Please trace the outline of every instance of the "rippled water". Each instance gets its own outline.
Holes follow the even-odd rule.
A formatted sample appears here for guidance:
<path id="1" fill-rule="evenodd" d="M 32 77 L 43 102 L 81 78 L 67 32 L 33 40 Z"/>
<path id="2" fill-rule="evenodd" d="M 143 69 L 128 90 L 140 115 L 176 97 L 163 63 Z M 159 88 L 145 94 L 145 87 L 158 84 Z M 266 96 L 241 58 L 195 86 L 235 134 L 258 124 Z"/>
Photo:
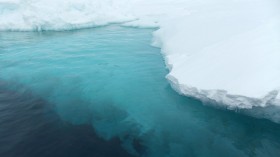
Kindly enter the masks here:
<path id="1" fill-rule="evenodd" d="M 0 156 L 11 157 L 66 156 L 105 156 L 119 157 L 130 156 L 172 156 L 176 157 L 185 156 L 213 157 L 220 156 L 267 156 L 278 157 L 280 153 L 280 126 L 267 120 L 257 119 L 229 111 L 216 109 L 203 105 L 199 102 L 179 95 L 171 89 L 165 77 L 167 71 L 159 49 L 149 46 L 152 29 L 143 29 L 127 28 L 116 26 L 108 26 L 99 28 L 83 30 L 60 32 L 0 32 Z"/>

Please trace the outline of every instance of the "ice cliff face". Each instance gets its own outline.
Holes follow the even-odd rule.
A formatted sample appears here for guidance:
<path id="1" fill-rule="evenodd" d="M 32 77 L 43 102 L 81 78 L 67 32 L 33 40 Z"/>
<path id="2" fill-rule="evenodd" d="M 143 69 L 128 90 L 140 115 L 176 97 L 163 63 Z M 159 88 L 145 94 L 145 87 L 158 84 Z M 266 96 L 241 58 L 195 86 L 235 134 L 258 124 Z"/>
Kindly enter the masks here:
<path id="1" fill-rule="evenodd" d="M 279 121 L 278 114 L 273 112 L 273 116 L 268 116 L 271 112 L 271 107 L 278 111 L 280 104 L 280 0 L 214 0 L 210 1 L 200 0 L 164 0 L 136 0 L 132 1 L 124 0 L 105 0 L 101 1 L 95 0 L 66 0 L 62 1 L 48 0 L 16 0 L 12 1 L 0 0 L 0 30 L 65 30 L 97 26 L 117 22 L 127 26 L 142 27 L 156 27 L 160 28 L 154 34 L 154 45 L 161 48 L 170 72 L 167 77 L 175 89 L 182 94 L 200 99 L 204 101 L 210 101 L 230 109 L 241 109 L 246 110 L 257 108 L 259 115 L 264 115 L 275 121 Z"/>

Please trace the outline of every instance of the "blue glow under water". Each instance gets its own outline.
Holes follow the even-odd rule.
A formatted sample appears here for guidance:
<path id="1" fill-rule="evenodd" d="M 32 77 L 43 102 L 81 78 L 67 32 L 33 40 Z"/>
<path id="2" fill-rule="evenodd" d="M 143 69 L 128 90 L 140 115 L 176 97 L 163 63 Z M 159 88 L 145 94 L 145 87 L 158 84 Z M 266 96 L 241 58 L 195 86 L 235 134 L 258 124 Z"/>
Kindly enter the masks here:
<path id="1" fill-rule="evenodd" d="M 280 126 L 267 120 L 256 119 L 229 111 L 216 109 L 202 105 L 199 101 L 181 96 L 172 90 L 165 77 L 167 73 L 160 50 L 149 45 L 152 35 L 152 29 L 143 29 L 127 28 L 116 26 L 109 26 L 99 28 L 62 32 L 0 32 L 0 157 L 36 157 L 40 156 L 63 157 L 83 157 L 87 156 L 104 157 L 148 156 L 157 157 L 215 157 L 219 156 L 238 157 L 247 156 L 278 157 L 280 153 Z"/>

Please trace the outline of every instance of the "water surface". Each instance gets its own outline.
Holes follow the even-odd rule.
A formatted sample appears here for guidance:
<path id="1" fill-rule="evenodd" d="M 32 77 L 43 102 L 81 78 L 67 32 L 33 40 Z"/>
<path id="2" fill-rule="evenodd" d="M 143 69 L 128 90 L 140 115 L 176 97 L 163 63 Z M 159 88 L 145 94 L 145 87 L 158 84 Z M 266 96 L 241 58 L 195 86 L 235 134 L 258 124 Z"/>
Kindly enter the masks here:
<path id="1" fill-rule="evenodd" d="M 24 157 L 51 156 L 96 156 L 118 156 L 122 157 L 127 156 L 179 157 L 184 156 L 210 157 L 225 156 L 239 157 L 246 156 L 278 157 L 280 153 L 280 126 L 267 120 L 257 119 L 230 111 L 217 109 L 202 105 L 199 101 L 181 96 L 172 90 L 165 77 L 168 72 L 165 66 L 159 49 L 150 46 L 152 29 L 146 29 L 126 28 L 117 25 L 83 30 L 59 32 L 0 32 L 0 156 L 15 157 L 19 154 Z"/>

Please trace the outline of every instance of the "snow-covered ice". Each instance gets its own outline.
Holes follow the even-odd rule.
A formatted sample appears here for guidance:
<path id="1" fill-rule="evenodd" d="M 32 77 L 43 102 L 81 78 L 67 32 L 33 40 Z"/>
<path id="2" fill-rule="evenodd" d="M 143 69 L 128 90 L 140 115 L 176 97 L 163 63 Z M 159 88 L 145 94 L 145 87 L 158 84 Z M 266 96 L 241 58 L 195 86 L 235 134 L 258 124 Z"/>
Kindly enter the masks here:
<path id="1" fill-rule="evenodd" d="M 161 47 L 166 59 L 170 72 L 167 77 L 178 91 L 183 94 L 205 100 L 213 100 L 221 105 L 225 105 L 229 108 L 251 108 L 255 106 L 279 105 L 280 75 L 280 26 L 279 1 L 232 1 L 214 3 L 199 6 L 195 6 L 191 9 L 189 14 L 182 17 L 176 17 L 162 23 L 160 29 L 155 34 L 155 39 L 154 44 Z"/>
<path id="2" fill-rule="evenodd" d="M 4 31 L 9 30 L 65 30 L 97 26 L 112 23 L 121 23 L 126 26 L 141 27 L 155 27 L 159 28 L 154 34 L 153 45 L 160 47 L 170 72 L 167 77 L 175 89 L 182 94 L 200 99 L 204 101 L 210 101 L 230 109 L 250 109 L 256 107 L 264 108 L 269 106 L 280 107 L 280 0 L 274 0 L 195 0 L 136 0 L 132 1 L 126 0 L 78 0 L 0 0 L 0 30 Z"/>
<path id="3" fill-rule="evenodd" d="M 126 0 L 119 0 L 116 2 L 112 0 L 46 0 L 0 0 L 0 30 L 24 31 L 33 30 L 37 31 L 48 30 L 67 30 L 85 28 L 108 24 L 109 23 L 123 22 L 132 19 L 132 17 L 128 17 L 123 11 L 126 6 L 122 7 Z"/>

